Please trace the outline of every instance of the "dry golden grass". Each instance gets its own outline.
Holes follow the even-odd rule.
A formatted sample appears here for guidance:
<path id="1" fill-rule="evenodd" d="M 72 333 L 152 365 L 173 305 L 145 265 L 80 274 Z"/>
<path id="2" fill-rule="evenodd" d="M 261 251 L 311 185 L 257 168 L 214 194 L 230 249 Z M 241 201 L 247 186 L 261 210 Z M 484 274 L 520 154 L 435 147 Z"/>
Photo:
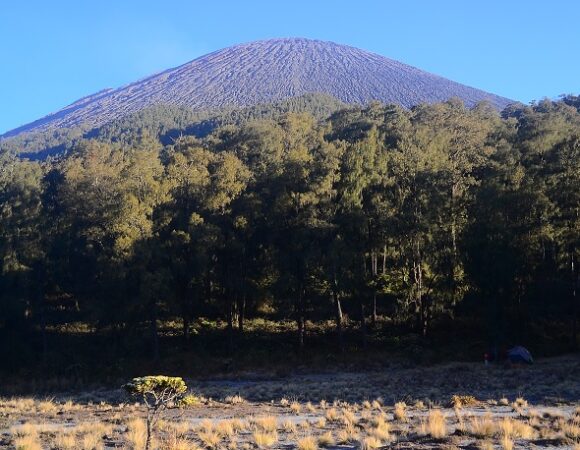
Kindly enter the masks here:
<path id="1" fill-rule="evenodd" d="M 520 438 L 529 440 L 534 438 L 535 434 L 535 430 L 529 425 L 519 421 L 506 417 L 499 422 L 498 427 L 499 432 L 502 436 L 506 436 L 512 438 Z"/>
<path id="2" fill-rule="evenodd" d="M 174 435 L 170 435 L 165 439 L 161 442 L 161 446 L 160 450 L 199 450 L 197 446 L 191 441 L 185 438 Z"/>
<path id="3" fill-rule="evenodd" d="M 75 431 L 82 434 L 94 434 L 102 436 L 111 435 L 113 431 L 113 425 L 109 423 L 105 423 L 100 421 L 91 421 L 89 422 L 81 422 L 75 426 Z"/>
<path id="4" fill-rule="evenodd" d="M 387 441 L 391 439 L 390 429 L 389 425 L 385 423 L 384 425 L 378 427 L 372 428 L 369 432 L 370 435 L 382 441 Z"/>
<path id="5" fill-rule="evenodd" d="M 468 406 L 474 406 L 479 403 L 475 397 L 471 395 L 453 395 L 450 400 L 450 405 L 455 408 L 460 408 Z"/>
<path id="6" fill-rule="evenodd" d="M 326 426 L 326 418 L 324 417 L 319 417 L 314 423 L 314 425 L 318 428 L 325 428 Z"/>
<path id="7" fill-rule="evenodd" d="M 505 435 L 503 436 L 502 436 L 500 440 L 500 444 L 504 450 L 513 450 L 513 448 L 514 444 L 512 439 L 509 436 Z"/>
<path id="8" fill-rule="evenodd" d="M 53 441 L 54 447 L 59 450 L 73 450 L 77 449 L 77 442 L 74 433 L 70 432 L 60 433 L 56 435 Z"/>
<path id="9" fill-rule="evenodd" d="M 318 437 L 318 445 L 322 447 L 326 447 L 334 445 L 335 441 L 331 431 L 327 431 L 329 432 L 324 433 Z"/>
<path id="10" fill-rule="evenodd" d="M 512 404 L 512 406 L 514 409 L 519 408 L 524 408 L 528 407 L 528 403 L 524 398 L 520 397 L 518 397 Z"/>
<path id="11" fill-rule="evenodd" d="M 169 431 L 178 437 L 182 437 L 188 434 L 191 430 L 191 424 L 186 421 L 182 421 L 178 420 L 180 421 L 173 421 L 169 423 Z"/>
<path id="12" fill-rule="evenodd" d="M 456 407 L 454 408 L 454 412 L 457 422 L 456 427 L 459 432 L 464 433 L 466 432 L 466 426 L 461 408 Z"/>
<path id="13" fill-rule="evenodd" d="M 372 410 L 368 409 L 363 409 L 360 414 L 360 419 L 364 420 L 362 421 L 367 421 L 367 422 L 371 420 L 373 416 L 373 414 Z"/>
<path id="14" fill-rule="evenodd" d="M 257 430 L 267 432 L 273 432 L 277 430 L 278 426 L 278 421 L 277 417 L 273 416 L 266 416 L 262 417 L 253 418 L 252 422 Z"/>
<path id="15" fill-rule="evenodd" d="M 483 450 L 525 448 L 538 438 L 552 440 L 575 450 L 580 450 L 580 409 L 570 414 L 567 407 L 526 406 L 525 400 L 519 399 L 507 405 L 518 409 L 519 417 L 508 408 L 499 408 L 489 402 L 479 403 L 490 411 L 483 415 L 463 408 L 463 398 L 456 399 L 454 409 L 439 407 L 420 412 L 414 407 L 425 407 L 420 401 L 411 408 L 401 401 L 392 408 L 384 408 L 379 400 L 364 400 L 357 404 L 352 401 L 356 397 L 348 396 L 349 403 L 338 399 L 331 407 L 326 401 L 311 403 L 285 402 L 287 409 L 283 410 L 274 402 L 249 403 L 241 410 L 217 402 L 210 411 L 212 419 L 206 419 L 193 427 L 190 422 L 198 413 L 169 411 L 156 427 L 155 434 L 159 440 L 154 447 L 158 450 L 237 450 L 274 449 L 284 447 L 306 450 L 313 445 L 316 450 L 342 445 L 369 450 L 388 446 L 395 439 L 419 446 L 430 441 L 413 442 L 419 434 L 437 439 L 446 439 L 437 445 L 450 447 L 454 445 L 463 446 L 469 441 L 469 446 Z M 104 411 L 98 403 L 90 405 L 69 402 L 57 403 L 50 400 L 34 401 L 18 400 L 0 400 L 0 414 L 14 421 L 23 421 L 23 425 L 13 425 L 7 420 L 4 427 L 10 431 L 4 436 L 5 448 L 42 450 L 104 450 L 104 443 L 113 442 L 119 447 L 137 450 L 143 450 L 146 437 L 144 420 L 128 418 L 143 416 L 144 405 L 107 405 Z M 69 422 L 74 418 L 79 423 L 73 427 L 64 425 L 55 432 L 55 426 Z M 289 410 L 309 413 L 306 418 L 291 416 Z M 40 420 L 39 408 L 46 412 L 42 418 L 47 425 L 35 424 L 34 420 Z M 429 409 L 441 404 L 439 398 L 427 401 Z M 250 419 L 226 418 L 243 412 Z M 14 412 L 25 405 L 31 406 L 31 410 L 20 413 Z M 455 435 L 449 436 L 449 429 L 457 431 Z M 322 391 L 312 396 L 319 399 Z M 224 398 L 217 393 L 214 398 Z"/>
<path id="16" fill-rule="evenodd" d="M 14 446 L 16 450 L 42 450 L 42 447 L 39 438 L 37 434 L 30 434 L 32 435 L 19 436 L 14 439 Z"/>
<path id="17" fill-rule="evenodd" d="M 279 403 L 280 403 L 280 406 L 285 407 L 289 406 L 289 402 L 290 403 L 288 399 L 284 398 L 282 398 Z"/>
<path id="18" fill-rule="evenodd" d="M 249 425 L 248 421 L 239 418 L 235 418 L 230 420 L 231 423 L 235 431 L 238 432 L 243 431 L 248 429 Z"/>
<path id="19" fill-rule="evenodd" d="M 240 404 L 244 403 L 245 401 L 246 400 L 239 395 L 234 395 L 232 396 L 226 396 L 224 400 L 225 403 L 233 405 Z"/>
<path id="20" fill-rule="evenodd" d="M 418 409 L 425 409 L 426 406 L 425 405 L 423 401 L 419 400 L 418 400 L 414 403 L 414 407 Z"/>
<path id="21" fill-rule="evenodd" d="M 125 436 L 128 443 L 130 449 L 135 450 L 140 450 L 144 449 L 146 441 L 146 424 L 144 420 L 140 419 L 132 419 L 128 424 L 128 428 Z"/>
<path id="22" fill-rule="evenodd" d="M 482 441 L 478 443 L 478 449 L 481 450 L 494 450 L 494 446 L 492 442 L 488 441 Z"/>
<path id="23" fill-rule="evenodd" d="M 287 433 L 296 433 L 297 428 L 295 422 L 294 422 L 290 420 L 287 420 L 283 422 L 282 425 L 283 430 Z"/>
<path id="24" fill-rule="evenodd" d="M 221 440 L 221 436 L 217 433 L 213 431 L 200 431 L 197 435 L 204 447 L 211 449 L 215 448 L 220 444 Z"/>
<path id="25" fill-rule="evenodd" d="M 572 418 L 571 420 L 562 424 L 561 428 L 565 436 L 568 438 L 576 441 L 580 441 L 580 419 Z"/>
<path id="26" fill-rule="evenodd" d="M 14 437 L 23 437 L 37 435 L 39 431 L 39 427 L 40 425 L 28 423 L 24 423 L 24 424 L 13 426 L 9 430 L 11 435 Z"/>
<path id="27" fill-rule="evenodd" d="M 207 432 L 213 431 L 214 425 L 214 424 L 211 420 L 207 419 L 205 419 L 201 421 L 198 426 L 198 430 L 202 431 Z"/>
<path id="28" fill-rule="evenodd" d="M 224 420 L 217 422 L 214 427 L 215 432 L 219 434 L 222 437 L 229 437 L 233 436 L 236 432 L 234 426 L 231 421 L 227 420 Z"/>
<path id="29" fill-rule="evenodd" d="M 104 445 L 102 439 L 102 435 L 98 433 L 86 433 L 81 439 L 81 450 L 100 450 L 104 448 Z"/>
<path id="30" fill-rule="evenodd" d="M 278 436 L 275 431 L 271 432 L 263 432 L 257 431 L 253 433 L 253 438 L 256 445 L 260 448 L 269 448 L 278 442 Z"/>
<path id="31" fill-rule="evenodd" d="M 316 439 L 312 436 L 307 436 L 297 441 L 297 446 L 298 450 L 317 450 L 318 448 L 318 444 Z"/>
<path id="32" fill-rule="evenodd" d="M 406 422 L 408 421 L 407 412 L 407 405 L 403 402 L 397 402 L 395 405 L 393 414 L 395 419 L 402 422 Z"/>
<path id="33" fill-rule="evenodd" d="M 496 427 L 493 421 L 491 413 L 487 413 L 481 417 L 474 417 L 470 419 L 467 429 L 470 434 L 477 437 L 484 437 L 489 438 L 493 437 L 496 431 Z"/>
<path id="34" fill-rule="evenodd" d="M 52 399 L 47 399 L 41 401 L 37 403 L 36 408 L 39 413 L 44 414 L 50 414 L 55 413 L 59 410 L 57 406 Z"/>
<path id="35" fill-rule="evenodd" d="M 382 414 L 374 416 L 370 419 L 370 423 L 373 427 L 377 427 L 390 426 L 386 421 L 386 416 L 385 414 Z"/>
<path id="36" fill-rule="evenodd" d="M 359 439 L 359 434 L 354 427 L 346 427 L 338 431 L 336 435 L 337 437 L 337 443 L 342 444 L 347 444 L 355 442 Z"/>
<path id="37" fill-rule="evenodd" d="M 342 412 L 342 420 L 345 425 L 353 425 L 357 423 L 358 422 L 358 418 L 356 417 L 355 413 L 343 407 Z"/>
<path id="38" fill-rule="evenodd" d="M 366 429 L 367 433 L 372 436 L 382 441 L 390 440 L 390 434 L 391 428 L 390 424 L 386 420 L 385 415 L 381 414 L 372 418 L 369 423 L 369 425 Z"/>
<path id="39" fill-rule="evenodd" d="M 374 437 L 370 436 L 363 439 L 359 442 L 359 446 L 361 450 L 373 450 L 379 448 L 382 444 L 380 440 Z"/>
<path id="40" fill-rule="evenodd" d="M 291 411 L 296 414 L 300 413 L 301 409 L 301 407 L 300 403 L 296 402 L 292 402 L 289 406 Z"/>
<path id="41" fill-rule="evenodd" d="M 15 412 L 20 412 L 29 411 L 35 408 L 35 403 L 34 399 L 30 398 L 13 398 L 9 399 L 1 399 L 0 405 L 2 410 L 12 410 Z"/>
<path id="42" fill-rule="evenodd" d="M 327 409 L 325 414 L 325 418 L 330 422 L 338 421 L 340 416 L 336 408 L 332 407 L 334 408 Z"/>
<path id="43" fill-rule="evenodd" d="M 67 401 L 59 405 L 60 412 L 64 413 L 68 413 L 73 411 L 76 409 L 78 409 L 78 406 L 73 403 L 72 400 L 67 400 Z"/>
<path id="44" fill-rule="evenodd" d="M 436 439 L 441 439 L 447 436 L 448 433 L 445 415 L 439 410 L 431 410 L 428 415 L 427 422 L 427 433 L 432 437 Z"/>

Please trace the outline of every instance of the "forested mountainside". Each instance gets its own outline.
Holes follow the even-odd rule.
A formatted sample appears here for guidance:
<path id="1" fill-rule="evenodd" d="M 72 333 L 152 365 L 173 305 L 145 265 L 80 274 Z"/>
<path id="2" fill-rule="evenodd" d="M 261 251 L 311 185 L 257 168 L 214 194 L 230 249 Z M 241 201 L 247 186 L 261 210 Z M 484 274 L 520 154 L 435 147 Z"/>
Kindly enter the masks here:
<path id="1" fill-rule="evenodd" d="M 278 119 L 284 114 L 305 112 L 313 115 L 317 119 L 326 119 L 334 112 L 346 107 L 346 104 L 330 96 L 321 94 L 306 94 L 299 97 L 290 98 L 269 104 L 261 104 L 245 108 L 225 108 L 217 110 L 194 111 L 187 107 L 164 105 L 156 105 L 112 121 L 100 127 L 94 128 L 81 127 L 65 128 L 48 131 L 25 132 L 13 137 L 0 138 L 0 148 L 28 158 L 41 159 L 64 154 L 76 145 L 79 140 L 86 138 L 96 139 L 104 142 L 130 144 L 137 138 L 145 133 L 157 139 L 164 145 L 171 143 L 177 136 L 190 135 L 202 138 L 217 128 L 227 125 L 234 125 L 238 126 L 257 119 Z"/>
<path id="2" fill-rule="evenodd" d="M 412 339 L 412 349 L 437 344 L 460 347 L 477 360 L 485 350 L 522 342 L 541 355 L 578 345 L 580 217 L 580 100 L 569 95 L 560 100 L 510 106 L 501 113 L 485 102 L 470 109 L 457 99 L 408 109 L 379 103 L 337 110 L 325 119 L 326 105 L 317 118 L 308 112 L 230 112 L 232 120 L 196 116 L 179 109 L 152 109 L 71 139 L 70 148 L 58 157 L 30 161 L 5 148 L 0 157 L 0 328 L 3 359 L 14 368 L 34 368 L 40 354 L 53 370 L 78 362 L 89 368 L 136 359 L 167 360 L 182 352 L 190 356 L 245 358 L 253 354 L 289 358 L 287 350 L 304 348 L 354 358 L 366 349 L 386 351 Z M 212 124 L 201 133 L 187 133 L 206 121 Z M 169 110 L 173 118 L 166 123 L 158 119 Z"/>

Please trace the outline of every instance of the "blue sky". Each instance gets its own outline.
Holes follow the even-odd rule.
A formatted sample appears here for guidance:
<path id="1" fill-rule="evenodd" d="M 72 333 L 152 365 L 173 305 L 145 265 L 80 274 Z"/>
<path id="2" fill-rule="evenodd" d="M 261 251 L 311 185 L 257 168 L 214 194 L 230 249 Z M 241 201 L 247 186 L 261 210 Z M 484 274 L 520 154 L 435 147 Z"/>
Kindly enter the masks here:
<path id="1" fill-rule="evenodd" d="M 277 37 L 303 37 L 334 41 L 369 50 L 460 82 L 524 102 L 580 91 L 580 2 L 573 0 L 487 0 L 325 1 L 308 0 L 276 1 L 227 1 L 39 0 L 0 0 L 0 133 L 36 119 L 87 95 L 107 87 L 117 87 L 156 72 L 181 64 L 211 51 L 241 42 Z"/>

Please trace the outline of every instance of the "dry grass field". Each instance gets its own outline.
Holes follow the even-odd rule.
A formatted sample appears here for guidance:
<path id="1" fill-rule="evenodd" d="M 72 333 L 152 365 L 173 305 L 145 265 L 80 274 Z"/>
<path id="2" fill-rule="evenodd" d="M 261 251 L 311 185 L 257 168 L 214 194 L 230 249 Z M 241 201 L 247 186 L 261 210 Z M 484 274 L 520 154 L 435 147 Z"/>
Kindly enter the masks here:
<path id="1" fill-rule="evenodd" d="M 164 411 L 154 433 L 153 448 L 167 450 L 206 449 L 248 450 L 255 449 L 303 450 L 336 449 L 496 449 L 580 449 L 580 356 L 542 360 L 533 366 L 508 368 L 459 363 L 428 367 L 397 366 L 377 372 L 297 374 L 281 378 L 249 373 L 236 379 L 188 380 L 191 393 L 199 398 L 196 403 L 185 408 L 171 408 Z M 86 392 L 56 392 L 50 395 L 7 397 L 0 399 L 0 447 L 27 450 L 47 449 L 88 450 L 120 448 L 143 449 L 145 442 L 145 407 L 125 398 L 121 390 L 103 389 Z"/>

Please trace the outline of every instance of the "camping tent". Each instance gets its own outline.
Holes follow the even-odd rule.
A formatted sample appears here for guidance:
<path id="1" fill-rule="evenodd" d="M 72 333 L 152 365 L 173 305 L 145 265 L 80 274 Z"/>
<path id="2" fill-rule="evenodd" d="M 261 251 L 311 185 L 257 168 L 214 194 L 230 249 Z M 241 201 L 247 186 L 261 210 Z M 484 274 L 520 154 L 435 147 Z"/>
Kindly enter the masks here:
<path id="1" fill-rule="evenodd" d="M 507 356 L 509 361 L 513 363 L 520 364 L 524 363 L 527 364 L 533 364 L 533 359 L 531 353 L 525 348 L 521 346 L 516 346 L 507 351 Z"/>

